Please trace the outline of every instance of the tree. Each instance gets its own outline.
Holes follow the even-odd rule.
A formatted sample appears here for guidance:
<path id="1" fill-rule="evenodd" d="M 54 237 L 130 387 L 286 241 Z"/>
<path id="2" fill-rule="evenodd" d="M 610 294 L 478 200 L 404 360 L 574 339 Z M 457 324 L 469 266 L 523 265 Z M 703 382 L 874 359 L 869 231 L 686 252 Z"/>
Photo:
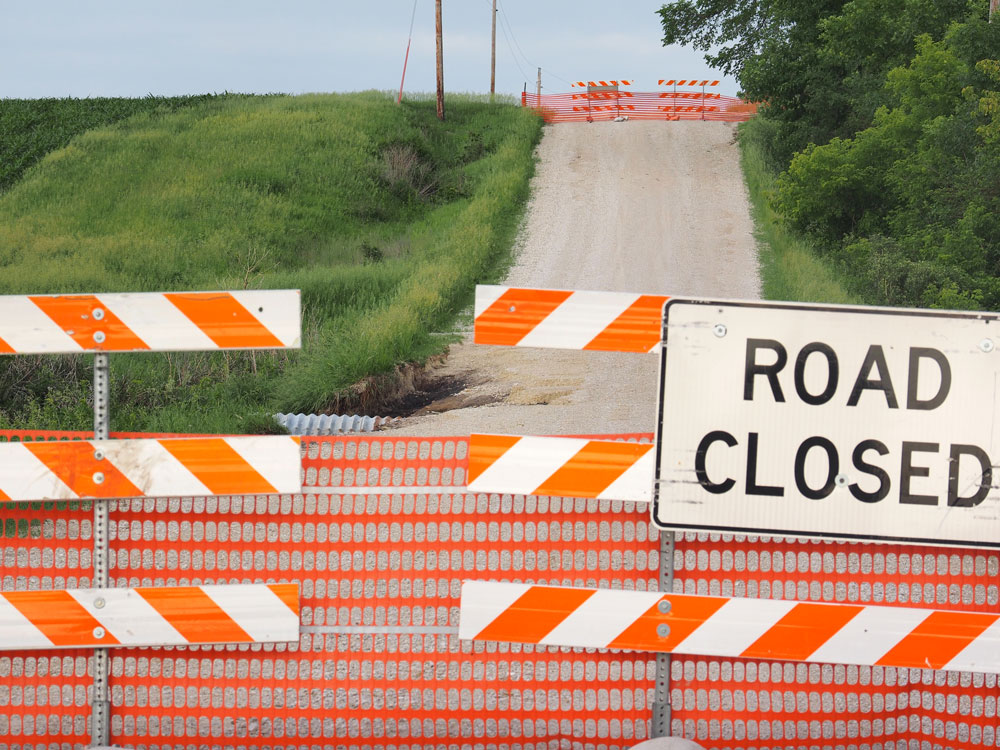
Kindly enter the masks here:
<path id="1" fill-rule="evenodd" d="M 778 183 L 776 205 L 791 226 L 815 239 L 819 248 L 842 264 L 856 292 L 872 303 L 972 309 L 1000 308 L 1000 91 L 1000 62 L 990 59 L 1000 47 L 1000 28 L 979 16 L 951 26 L 940 42 L 925 34 L 917 38 L 917 53 L 908 64 L 889 71 L 881 95 L 887 103 L 876 111 L 873 125 L 846 139 L 834 138 L 827 144 L 810 147 L 795 156 Z"/>
<path id="2" fill-rule="evenodd" d="M 834 137 L 846 138 L 871 125 L 876 110 L 886 102 L 882 85 L 889 69 L 906 63 L 912 57 L 915 37 L 926 33 L 939 40 L 950 22 L 964 18 L 970 0 L 705 0 L 675 0 L 658 10 L 664 33 L 663 44 L 684 43 L 706 52 L 705 59 L 714 66 L 737 77 L 744 97 L 764 103 L 763 115 L 780 123 L 776 143 L 770 146 L 786 166 L 792 155 L 811 143 L 822 144 Z"/>
<path id="3" fill-rule="evenodd" d="M 760 53 L 766 40 L 781 36 L 781 23 L 773 8 L 774 0 L 752 0 L 748 2 L 733 2 L 729 0 L 676 0 L 663 6 L 658 12 L 664 32 L 663 45 L 686 44 L 708 53 L 705 57 L 709 64 L 729 75 L 738 75 L 747 61 Z M 720 48 L 717 53 L 710 52 L 716 48 Z"/>

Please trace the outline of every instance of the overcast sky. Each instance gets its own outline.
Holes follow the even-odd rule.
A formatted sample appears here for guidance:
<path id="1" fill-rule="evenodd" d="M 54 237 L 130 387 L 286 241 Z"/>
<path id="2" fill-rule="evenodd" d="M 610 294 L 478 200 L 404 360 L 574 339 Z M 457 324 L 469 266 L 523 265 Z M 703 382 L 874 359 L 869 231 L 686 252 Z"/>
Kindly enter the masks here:
<path id="1" fill-rule="evenodd" d="M 219 92 L 292 93 L 398 89 L 414 3 L 410 0 L 13 0 L 0 2 L 0 98 L 173 95 Z M 497 91 L 519 95 L 525 84 L 533 91 L 538 67 L 542 68 L 543 93 L 568 92 L 570 81 L 604 78 L 635 79 L 634 90 L 655 90 L 658 78 L 722 77 L 710 71 L 701 54 L 688 48 L 664 48 L 657 10 L 663 1 L 635 0 L 498 0 Z M 445 91 L 486 93 L 489 89 L 491 0 L 443 0 Z M 409 92 L 434 92 L 434 0 L 418 0 L 405 88 Z M 734 95 L 738 88 L 732 79 L 724 79 L 717 92 Z"/>

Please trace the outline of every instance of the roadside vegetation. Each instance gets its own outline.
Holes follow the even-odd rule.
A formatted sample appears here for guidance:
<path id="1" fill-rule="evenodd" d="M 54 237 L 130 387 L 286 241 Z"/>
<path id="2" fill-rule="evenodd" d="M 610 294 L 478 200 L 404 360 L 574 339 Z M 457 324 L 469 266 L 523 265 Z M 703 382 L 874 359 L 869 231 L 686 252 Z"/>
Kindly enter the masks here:
<path id="1" fill-rule="evenodd" d="M 764 118 L 756 118 L 740 125 L 741 162 L 750 199 L 761 268 L 762 292 L 765 299 L 774 300 L 852 304 L 860 301 L 845 289 L 834 266 L 816 253 L 811 243 L 799 236 L 784 223 L 772 204 L 777 181 L 777 172 L 767 156 L 768 129 L 772 125 Z"/>
<path id="2" fill-rule="evenodd" d="M 472 300 L 474 283 L 498 279 L 504 269 L 527 195 L 541 121 L 516 105 L 469 96 L 449 98 L 447 123 L 437 121 L 432 98 L 397 104 L 386 94 L 192 98 L 181 106 L 150 105 L 111 125 L 86 129 L 61 146 L 65 136 L 39 133 L 36 141 L 60 145 L 23 171 L 0 198 L 0 294 L 263 288 L 302 289 L 304 346 L 301 352 L 112 355 L 112 430 L 244 433 L 272 428 L 268 415 L 276 411 L 314 411 L 361 406 L 401 363 L 419 361 L 441 350 L 455 315 Z M 5 357 L 0 360 L 0 428 L 89 429 L 90 357 L 67 357 Z M 47 116 L 27 117 L 32 103 L 1 100 L 0 112 L 19 111 L 19 116 L 1 121 L 43 131 Z M 50 100 L 37 103 L 47 111 L 60 108 Z M 66 100 L 65 106 L 78 112 L 80 100 Z"/>
<path id="3" fill-rule="evenodd" d="M 766 293 L 793 299 L 826 298 L 835 292 L 813 284 L 830 269 L 851 298 L 866 303 L 899 306 L 997 310 L 1000 306 L 1000 20 L 988 21 L 988 0 L 789 0 L 781 3 L 750 4 L 729 0 L 677 0 L 660 9 L 665 43 L 687 42 L 707 51 L 707 60 L 739 79 L 744 97 L 762 103 L 758 120 L 741 128 L 744 162 L 762 231 L 779 244 L 764 261 Z M 796 244 L 819 265 L 805 264 L 801 253 L 779 249 Z"/>

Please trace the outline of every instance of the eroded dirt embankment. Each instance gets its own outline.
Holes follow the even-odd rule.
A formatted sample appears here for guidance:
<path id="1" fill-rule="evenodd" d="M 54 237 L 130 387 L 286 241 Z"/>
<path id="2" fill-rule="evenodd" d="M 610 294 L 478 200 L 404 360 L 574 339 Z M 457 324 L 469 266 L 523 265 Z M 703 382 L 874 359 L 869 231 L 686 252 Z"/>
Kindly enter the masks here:
<path id="1" fill-rule="evenodd" d="M 735 141 L 735 124 L 709 122 L 636 122 L 548 125 L 538 153 L 540 162 L 532 185 L 533 196 L 519 240 L 515 264 L 505 283 L 514 286 L 617 291 L 727 298 L 759 298 L 760 286 L 752 224 Z M 658 358 L 652 355 L 475 346 L 469 336 L 426 374 L 450 380 L 465 387 L 432 402 L 415 415 L 400 421 L 393 433 L 417 435 L 458 435 L 480 432 L 520 434 L 591 434 L 654 431 Z"/>

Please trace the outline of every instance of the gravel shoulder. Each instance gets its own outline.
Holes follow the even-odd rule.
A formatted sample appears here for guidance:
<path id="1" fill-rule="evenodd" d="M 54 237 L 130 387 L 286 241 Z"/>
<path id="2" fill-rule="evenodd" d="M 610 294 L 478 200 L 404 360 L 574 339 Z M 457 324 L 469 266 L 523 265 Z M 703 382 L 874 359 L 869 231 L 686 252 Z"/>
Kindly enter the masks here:
<path id="1" fill-rule="evenodd" d="M 628 121 L 547 126 L 538 150 L 539 163 L 532 184 L 532 197 L 518 241 L 515 262 L 504 283 L 512 286 L 615 291 L 757 300 L 760 286 L 756 248 L 733 124 L 695 121 L 677 122 Z M 391 432 L 403 435 L 458 435 L 480 432 L 519 434 L 590 434 L 652 432 L 655 428 L 658 356 L 639 354 L 477 346 L 468 334 L 431 374 L 464 382 L 464 390 L 424 407 L 417 415 L 401 420 Z"/>

